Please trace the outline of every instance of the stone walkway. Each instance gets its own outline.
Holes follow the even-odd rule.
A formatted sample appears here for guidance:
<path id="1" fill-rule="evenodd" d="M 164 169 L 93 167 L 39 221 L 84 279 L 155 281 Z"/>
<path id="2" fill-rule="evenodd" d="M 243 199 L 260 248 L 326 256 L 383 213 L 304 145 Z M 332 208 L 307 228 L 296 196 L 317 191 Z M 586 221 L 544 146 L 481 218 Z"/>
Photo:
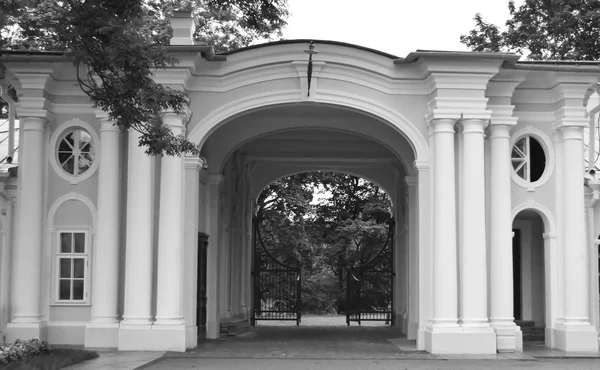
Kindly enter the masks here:
<path id="1" fill-rule="evenodd" d="M 303 318 L 303 324 L 298 327 L 289 322 L 282 325 L 261 322 L 248 332 L 234 338 L 201 341 L 197 347 L 184 353 L 168 352 L 164 354 L 145 352 L 140 353 L 124 352 L 112 353 L 109 357 L 101 354 L 101 358 L 71 369 L 146 369 L 150 370 L 169 369 L 326 369 L 409 369 L 449 368 L 562 369 L 574 368 L 581 369 L 600 369 L 600 353 L 569 353 L 548 349 L 541 343 L 528 343 L 525 352 L 478 356 L 442 356 L 416 350 L 415 342 L 404 339 L 398 329 L 371 325 L 361 326 L 340 326 L 326 325 L 327 321 L 337 323 L 336 319 Z M 140 360 L 135 365 L 133 360 Z"/>

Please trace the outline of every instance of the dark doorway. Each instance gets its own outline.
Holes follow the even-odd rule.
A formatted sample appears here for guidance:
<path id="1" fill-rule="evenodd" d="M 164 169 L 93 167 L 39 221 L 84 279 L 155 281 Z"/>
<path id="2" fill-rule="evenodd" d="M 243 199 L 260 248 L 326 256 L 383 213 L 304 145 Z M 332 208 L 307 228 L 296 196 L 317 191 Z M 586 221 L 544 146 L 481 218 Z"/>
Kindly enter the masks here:
<path id="1" fill-rule="evenodd" d="M 207 257 L 208 235 L 203 233 L 198 233 L 198 265 L 197 288 L 196 318 L 199 335 L 206 333 L 206 322 L 207 316 L 206 305 L 207 299 L 206 295 L 207 269 Z"/>
<path id="2" fill-rule="evenodd" d="M 515 320 L 522 320 L 522 288 L 521 255 L 521 231 L 518 229 L 514 229 L 513 232 L 512 254 L 513 256 L 513 311 Z"/>

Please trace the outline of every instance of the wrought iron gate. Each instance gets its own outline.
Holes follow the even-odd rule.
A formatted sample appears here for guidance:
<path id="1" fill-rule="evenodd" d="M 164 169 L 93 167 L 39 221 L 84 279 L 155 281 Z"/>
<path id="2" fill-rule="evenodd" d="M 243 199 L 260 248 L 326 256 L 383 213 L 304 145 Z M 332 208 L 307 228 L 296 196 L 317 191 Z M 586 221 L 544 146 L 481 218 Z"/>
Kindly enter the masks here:
<path id="1" fill-rule="evenodd" d="M 298 326 L 301 320 L 301 267 L 286 265 L 270 253 L 261 236 L 259 225 L 259 221 L 254 219 L 254 261 L 252 274 L 253 278 L 253 299 L 252 326 L 259 320 L 294 320 Z"/>
<path id="2" fill-rule="evenodd" d="M 395 275 L 393 266 L 394 226 L 394 221 L 392 218 L 389 223 L 389 232 L 386 240 L 382 247 L 376 255 L 368 261 L 358 266 L 352 267 L 347 270 L 347 284 L 346 288 L 347 298 L 346 319 L 347 325 L 354 321 L 360 325 L 361 321 L 384 321 L 394 326 L 393 297 L 394 279 Z"/>

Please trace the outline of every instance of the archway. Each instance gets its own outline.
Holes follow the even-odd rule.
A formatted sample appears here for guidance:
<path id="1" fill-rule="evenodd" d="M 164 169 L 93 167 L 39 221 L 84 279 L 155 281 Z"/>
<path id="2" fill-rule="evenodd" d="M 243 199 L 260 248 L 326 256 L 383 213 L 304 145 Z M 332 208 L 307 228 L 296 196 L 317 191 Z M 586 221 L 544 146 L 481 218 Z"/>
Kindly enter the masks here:
<path id="1" fill-rule="evenodd" d="M 208 162 L 208 175 L 199 192 L 206 195 L 205 201 L 211 208 L 200 223 L 199 230 L 209 235 L 207 258 L 207 337 L 217 337 L 224 323 L 230 322 L 249 321 L 252 304 L 250 280 L 251 268 L 253 200 L 264 187 L 275 179 L 294 173 L 310 171 L 332 171 L 355 174 L 373 181 L 390 190 L 397 230 L 406 230 L 405 215 L 407 211 L 405 177 L 413 173 L 412 164 L 416 158 L 412 143 L 391 124 L 356 110 L 330 105 L 309 103 L 273 106 L 239 115 L 218 126 L 204 139 L 201 154 Z M 403 291 L 398 295 L 403 305 L 395 308 L 399 315 L 398 325 L 405 329 L 407 325 L 408 273 L 406 268 L 395 278 L 403 283 L 397 285 Z M 402 231 L 401 246 L 397 254 L 403 264 L 407 264 L 408 246 L 406 233 Z"/>
<path id="2" fill-rule="evenodd" d="M 539 341 L 544 341 L 546 324 L 545 311 L 546 294 L 545 287 L 545 270 L 544 225 L 542 218 L 537 212 L 530 210 L 523 210 L 517 214 L 513 222 L 513 302 L 515 322 L 520 326 L 523 333 L 524 342 Z"/>
<path id="3" fill-rule="evenodd" d="M 543 342 L 547 347 L 555 348 L 554 327 L 557 320 L 560 295 L 558 284 L 560 277 L 560 262 L 557 258 L 556 251 L 556 224 L 552 213 L 545 207 L 535 202 L 528 202 L 519 205 L 513 209 L 513 249 L 520 251 L 520 258 L 513 258 L 513 271 L 517 270 L 520 275 L 520 293 L 514 288 L 513 295 L 521 295 L 514 298 L 515 305 L 520 302 L 520 309 L 516 309 L 515 320 L 518 324 L 524 324 L 523 337 L 524 342 L 531 341 Z M 520 311 L 523 322 L 519 322 L 517 315 Z M 515 278 L 512 284 L 518 284 Z M 525 251 L 525 262 L 523 257 Z"/>
<path id="4" fill-rule="evenodd" d="M 291 175 L 275 180 L 263 189 L 256 200 L 252 273 L 252 325 L 283 324 L 287 321 L 295 321 L 296 325 L 304 324 L 333 326 L 337 325 L 366 324 L 394 325 L 396 309 L 394 297 L 398 288 L 394 282 L 395 268 L 401 268 L 394 259 L 394 252 L 397 248 L 394 236 L 394 223 L 391 199 L 385 189 L 367 179 L 343 173 L 318 171 Z"/>

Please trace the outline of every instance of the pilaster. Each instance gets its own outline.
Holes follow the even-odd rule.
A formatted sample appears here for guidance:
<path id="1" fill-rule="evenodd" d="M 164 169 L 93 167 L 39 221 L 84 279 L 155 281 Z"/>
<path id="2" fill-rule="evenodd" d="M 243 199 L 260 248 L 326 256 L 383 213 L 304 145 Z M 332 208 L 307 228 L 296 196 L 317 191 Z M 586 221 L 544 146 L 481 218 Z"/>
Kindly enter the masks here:
<path id="1" fill-rule="evenodd" d="M 91 321 L 86 325 L 84 343 L 86 347 L 97 348 L 116 348 L 118 344 L 118 332 L 119 324 L 118 315 L 119 265 L 120 243 L 119 239 L 120 229 L 120 216 L 121 134 L 119 127 L 109 120 L 107 112 L 95 111 L 100 123 L 100 162 L 98 184 L 97 217 L 98 221 L 96 241 L 95 246 L 102 246 L 94 249 L 93 264 Z"/>
<path id="2" fill-rule="evenodd" d="M 130 128 L 129 136 L 127 202 L 126 229 L 126 261 L 125 272 L 124 313 L 118 336 L 118 350 L 144 350 L 153 349 L 151 329 L 152 325 L 152 311 L 153 252 L 154 186 L 154 158 L 145 154 L 144 149 L 138 146 L 140 133 Z"/>
<path id="3" fill-rule="evenodd" d="M 6 330 L 6 340 L 37 338 L 45 340 L 47 331 L 41 309 L 42 279 L 42 255 L 44 220 L 44 171 L 46 160 L 44 153 L 45 143 L 45 127 L 50 115 L 46 109 L 47 102 L 44 96 L 45 83 L 50 77 L 51 70 L 35 73 L 13 70 L 9 68 L 19 80 L 19 101 L 17 105 L 17 113 L 20 118 L 20 149 L 18 185 L 18 207 L 16 231 L 16 247 L 13 248 L 15 265 L 13 273 L 15 292 L 13 317 Z"/>
<path id="4" fill-rule="evenodd" d="M 217 339 L 220 334 L 220 303 L 219 278 L 220 268 L 219 245 L 220 224 L 221 186 L 224 180 L 224 176 L 220 174 L 211 174 L 208 178 L 207 204 L 209 208 L 208 213 L 207 227 L 210 237 L 207 252 L 207 331 L 206 335 L 207 339 Z"/>
<path id="5" fill-rule="evenodd" d="M 155 345 L 163 350 L 186 351 L 186 328 L 183 316 L 183 271 L 184 235 L 184 157 L 163 155 L 161 161 L 158 249 L 156 320 L 153 324 L 152 329 L 156 338 Z M 170 129 L 173 135 L 178 136 L 184 134 L 184 126 L 189 116 L 184 114 L 180 115 L 171 112 L 164 114 L 163 121 Z"/>
<path id="6" fill-rule="evenodd" d="M 557 75 L 557 84 L 554 90 L 557 99 L 554 128 L 561 131 L 562 139 L 562 172 L 560 177 L 562 181 L 562 211 L 564 215 L 562 222 L 562 247 L 559 253 L 562 257 L 564 269 L 563 316 L 556 325 L 556 344 L 558 348 L 567 351 L 598 351 L 597 329 L 590 324 L 589 309 L 588 270 L 589 266 L 585 228 L 584 189 L 582 185 L 584 171 L 583 164 L 583 127 L 587 126 L 586 110 L 583 104 L 587 89 L 595 83 L 589 76 L 571 75 Z"/>
<path id="7" fill-rule="evenodd" d="M 407 188 L 407 210 L 408 216 L 406 221 L 408 225 L 408 305 L 407 309 L 408 313 L 407 339 L 413 340 L 417 339 L 419 322 L 418 303 L 419 296 L 418 277 L 418 222 L 418 210 L 417 206 L 418 188 L 418 178 L 415 176 L 406 176 L 405 180 Z"/>

